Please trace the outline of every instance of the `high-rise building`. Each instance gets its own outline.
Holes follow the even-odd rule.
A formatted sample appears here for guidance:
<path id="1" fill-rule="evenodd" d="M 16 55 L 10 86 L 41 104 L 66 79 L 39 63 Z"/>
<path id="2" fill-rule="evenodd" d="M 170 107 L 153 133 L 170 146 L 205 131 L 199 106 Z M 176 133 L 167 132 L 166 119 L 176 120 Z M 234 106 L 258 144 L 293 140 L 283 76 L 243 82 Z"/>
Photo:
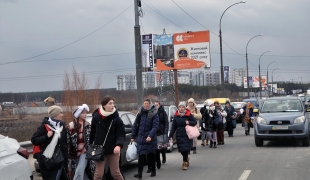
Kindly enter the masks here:
<path id="1" fill-rule="evenodd" d="M 243 84 L 244 77 L 246 77 L 246 69 L 242 68 L 238 68 L 240 69 L 231 69 L 229 72 L 229 83 L 233 84 L 233 83 L 237 85 L 238 86 L 242 86 Z"/>
<path id="2" fill-rule="evenodd" d="M 117 85 L 116 89 L 119 90 L 120 90 L 137 89 L 136 84 L 136 76 L 131 74 L 128 74 L 124 75 L 117 75 L 116 80 L 116 85 Z"/>

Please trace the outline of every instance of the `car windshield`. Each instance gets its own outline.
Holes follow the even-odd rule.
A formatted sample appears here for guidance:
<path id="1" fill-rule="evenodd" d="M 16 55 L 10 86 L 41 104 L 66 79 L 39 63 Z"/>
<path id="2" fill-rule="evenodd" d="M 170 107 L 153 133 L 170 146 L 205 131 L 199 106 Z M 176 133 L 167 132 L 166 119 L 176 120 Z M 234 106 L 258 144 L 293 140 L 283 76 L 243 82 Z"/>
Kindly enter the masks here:
<path id="1" fill-rule="evenodd" d="M 262 108 L 262 112 L 264 113 L 281 112 L 300 112 L 302 111 L 302 107 L 300 101 L 296 99 L 297 100 L 293 99 L 295 100 L 269 100 L 265 101 Z"/>

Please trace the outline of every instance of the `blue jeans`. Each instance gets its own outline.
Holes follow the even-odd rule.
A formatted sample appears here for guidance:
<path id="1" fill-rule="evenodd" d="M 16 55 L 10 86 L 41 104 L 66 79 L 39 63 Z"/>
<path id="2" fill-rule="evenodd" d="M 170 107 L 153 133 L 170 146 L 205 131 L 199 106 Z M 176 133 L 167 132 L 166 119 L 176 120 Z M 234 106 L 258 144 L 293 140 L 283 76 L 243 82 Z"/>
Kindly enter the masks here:
<path id="1" fill-rule="evenodd" d="M 87 165 L 87 160 L 85 159 L 86 155 L 85 153 L 83 154 L 81 154 L 78 159 L 78 163 L 77 161 L 78 164 L 76 169 L 75 174 L 73 179 L 76 180 L 89 180 L 88 176 L 85 173 L 85 169 Z"/>
<path id="2" fill-rule="evenodd" d="M 60 169 L 59 169 L 57 173 L 56 180 L 61 180 L 62 173 L 63 169 L 63 164 Z"/>

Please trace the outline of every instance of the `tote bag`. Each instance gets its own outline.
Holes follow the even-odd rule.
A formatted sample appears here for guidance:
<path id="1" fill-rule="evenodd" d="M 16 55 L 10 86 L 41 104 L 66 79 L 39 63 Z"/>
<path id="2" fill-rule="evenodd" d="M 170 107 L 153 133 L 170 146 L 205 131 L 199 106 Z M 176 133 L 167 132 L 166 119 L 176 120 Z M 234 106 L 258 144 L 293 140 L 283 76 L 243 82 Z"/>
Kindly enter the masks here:
<path id="1" fill-rule="evenodd" d="M 187 134 L 189 139 L 193 139 L 198 137 L 200 134 L 198 128 L 195 126 L 186 125 L 185 130 L 186 128 L 186 132 Z"/>

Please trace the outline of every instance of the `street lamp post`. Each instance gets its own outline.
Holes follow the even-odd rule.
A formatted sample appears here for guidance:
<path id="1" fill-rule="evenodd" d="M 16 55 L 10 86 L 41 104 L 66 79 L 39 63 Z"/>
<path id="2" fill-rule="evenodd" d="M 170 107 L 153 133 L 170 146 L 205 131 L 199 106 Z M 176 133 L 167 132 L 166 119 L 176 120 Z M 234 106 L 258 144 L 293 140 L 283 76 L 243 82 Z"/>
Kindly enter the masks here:
<path id="1" fill-rule="evenodd" d="M 268 85 L 269 81 L 268 70 L 269 66 L 273 63 L 277 61 L 272 61 L 267 67 L 267 83 L 268 93 L 268 97 L 270 97 L 270 91 Z"/>
<path id="2" fill-rule="evenodd" d="M 278 78 L 282 76 L 284 75 L 282 74 L 281 73 L 278 77 L 277 75 L 276 82 L 278 82 Z M 282 78 L 280 78 L 280 79 L 281 79 Z"/>
<path id="3" fill-rule="evenodd" d="M 273 83 L 274 85 L 273 77 L 273 73 L 276 69 L 280 69 L 280 67 L 273 69 L 272 74 L 272 94 L 273 92 Z"/>
<path id="4" fill-rule="evenodd" d="M 226 9 L 222 14 L 220 20 L 220 25 L 219 23 L 220 31 L 219 29 L 220 44 L 220 53 L 221 67 L 220 66 L 221 70 L 221 83 L 223 86 L 224 82 L 224 75 L 223 64 L 223 60 L 222 45 L 222 38 L 221 25 L 221 21 L 224 14 L 229 8 L 233 6 L 241 3 L 245 3 L 247 1 L 240 1 L 240 2 L 233 4 Z"/>
<path id="5" fill-rule="evenodd" d="M 257 35 L 251 38 L 248 42 L 246 48 L 246 61 L 247 75 L 247 82 L 248 94 L 248 98 L 250 98 L 250 92 L 249 87 L 250 89 L 249 85 L 249 81 L 248 68 L 248 58 L 247 49 L 248 45 L 252 39 L 254 39 L 256 37 L 263 36 L 263 34 L 259 34 L 261 35 Z"/>
<path id="6" fill-rule="evenodd" d="M 262 85 L 261 82 L 262 84 L 260 69 L 260 60 L 262 56 L 266 53 L 271 52 L 270 50 L 268 51 L 267 51 L 261 54 L 259 58 L 259 79 L 260 93 L 260 100 L 262 97 Z"/>

